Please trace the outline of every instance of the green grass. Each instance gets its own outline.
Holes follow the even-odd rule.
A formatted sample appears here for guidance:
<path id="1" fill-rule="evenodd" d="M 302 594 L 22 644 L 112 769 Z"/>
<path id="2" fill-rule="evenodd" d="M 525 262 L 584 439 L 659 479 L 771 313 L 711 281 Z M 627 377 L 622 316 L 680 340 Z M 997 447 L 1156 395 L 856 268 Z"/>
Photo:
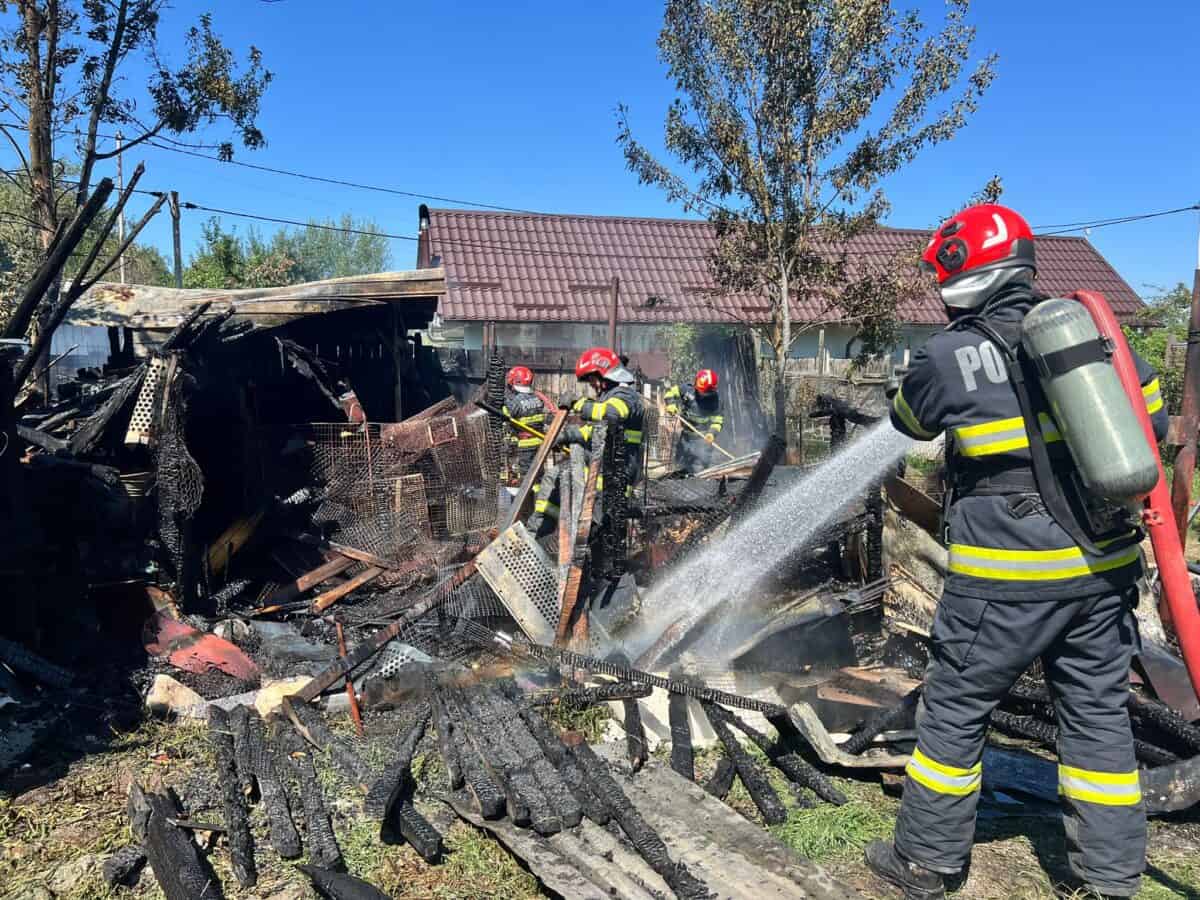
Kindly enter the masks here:
<path id="1" fill-rule="evenodd" d="M 786 822 L 770 829 L 776 838 L 805 857 L 815 861 L 857 857 L 868 843 L 877 839 L 885 839 L 891 836 L 895 821 L 894 815 L 889 814 L 865 799 L 853 798 L 841 807 L 821 803 L 813 809 L 791 808 Z"/>
<path id="2" fill-rule="evenodd" d="M 562 730 L 581 732 L 589 743 L 596 743 L 601 739 L 611 715 L 609 708 L 602 704 L 581 709 L 576 709 L 560 704 L 554 704 L 549 709 L 548 720 Z"/>

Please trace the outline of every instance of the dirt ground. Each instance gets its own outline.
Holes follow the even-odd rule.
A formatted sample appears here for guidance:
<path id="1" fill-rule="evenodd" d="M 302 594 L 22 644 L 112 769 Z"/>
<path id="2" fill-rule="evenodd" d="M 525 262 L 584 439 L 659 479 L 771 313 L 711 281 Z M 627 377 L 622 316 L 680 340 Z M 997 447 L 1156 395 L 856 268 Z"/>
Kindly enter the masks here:
<path id="1" fill-rule="evenodd" d="M 113 738 L 108 748 L 84 755 L 69 740 L 0 786 L 0 883 L 5 898 L 30 900 L 162 897 L 153 877 L 146 871 L 135 889 L 109 890 L 101 881 L 99 865 L 111 852 L 130 841 L 125 810 L 126 793 L 131 780 L 174 786 L 195 818 L 220 821 L 219 807 L 201 816 L 206 804 L 218 802 L 203 725 L 148 722 L 129 734 Z M 522 900 L 540 896 L 536 880 L 498 844 L 472 827 L 457 823 L 445 836 L 449 852 L 440 866 L 426 865 L 409 847 L 381 845 L 377 827 L 360 817 L 361 797 L 320 755 L 315 759 L 348 868 L 397 898 Z M 783 842 L 816 861 L 871 899 L 897 896 L 870 876 L 861 862 L 861 849 L 869 840 L 890 834 L 899 800 L 885 793 L 877 781 L 836 779 L 851 801 L 842 807 L 802 808 L 781 777 L 775 785 L 790 808 L 788 822 L 771 829 Z M 1066 878 L 1061 825 L 1053 817 L 995 818 L 984 807 L 970 875 L 956 895 L 964 900 L 1070 897 L 1070 891 L 1054 887 Z M 1151 822 L 1148 874 L 1140 898 L 1200 898 L 1200 813 L 1176 820 Z M 265 825 L 260 807 L 254 813 L 260 883 L 253 890 L 239 891 L 229 869 L 227 851 L 220 839 L 210 857 L 232 900 L 298 900 L 315 897 L 304 877 L 276 857 L 265 841 Z M 738 783 L 728 799 L 736 810 L 757 821 L 752 801 Z M 417 758 L 416 771 L 420 782 L 436 781 L 438 762 L 432 754 Z M 714 770 L 720 751 L 710 751 L 697 758 L 701 777 Z"/>

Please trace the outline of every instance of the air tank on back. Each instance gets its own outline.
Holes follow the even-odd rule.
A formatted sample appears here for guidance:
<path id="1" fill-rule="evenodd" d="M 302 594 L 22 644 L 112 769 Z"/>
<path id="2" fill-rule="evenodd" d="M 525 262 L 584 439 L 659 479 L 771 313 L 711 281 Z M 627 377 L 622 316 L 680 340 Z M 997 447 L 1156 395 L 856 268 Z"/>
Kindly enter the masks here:
<path id="1" fill-rule="evenodd" d="M 1100 334 L 1089 312 L 1078 301 L 1058 298 L 1041 301 L 1024 318 L 1022 344 L 1035 365 L 1054 418 L 1066 442 L 1086 489 L 1092 494 L 1115 501 L 1139 499 L 1153 489 L 1159 476 L 1156 452 L 1147 442 L 1139 419 L 1101 342 Z"/>

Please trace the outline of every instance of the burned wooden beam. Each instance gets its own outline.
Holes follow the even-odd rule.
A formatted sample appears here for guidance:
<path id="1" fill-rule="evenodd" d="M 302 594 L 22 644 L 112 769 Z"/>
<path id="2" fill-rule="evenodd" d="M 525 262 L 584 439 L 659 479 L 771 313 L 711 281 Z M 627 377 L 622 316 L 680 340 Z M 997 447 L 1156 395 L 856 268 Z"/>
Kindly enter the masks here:
<path id="1" fill-rule="evenodd" d="M 519 709 L 504 692 L 490 687 L 484 693 L 483 698 L 495 715 L 511 745 L 515 748 L 524 768 L 531 772 L 552 810 L 561 821 L 561 828 L 573 828 L 581 822 L 583 814 L 582 805 L 565 783 L 557 768 L 547 756 L 521 716 Z"/>
<path id="2" fill-rule="evenodd" d="M 308 855 L 314 864 L 327 871 L 343 868 L 342 855 L 335 836 L 329 814 L 316 773 L 310 752 L 288 753 L 288 759 L 291 769 L 299 784 L 299 791 L 304 812 Z"/>
<path id="3" fill-rule="evenodd" d="M 524 810 L 530 826 L 540 834 L 548 835 L 562 831 L 563 822 L 558 810 L 554 808 L 531 769 L 513 742 L 503 715 L 489 703 L 485 688 L 462 695 L 472 716 L 467 728 L 487 747 L 485 760 L 508 786 L 515 797 L 519 808 Z"/>
<path id="4" fill-rule="evenodd" d="M 639 771 L 648 759 L 648 748 L 638 700 L 634 699 L 627 699 L 623 701 L 624 727 L 626 734 L 626 748 L 627 758 L 633 772 Z"/>
<path id="5" fill-rule="evenodd" d="M 1140 718 L 1195 752 L 1200 753 L 1200 728 L 1188 722 L 1177 712 L 1162 702 L 1131 691 L 1129 697 L 1129 710 Z"/>
<path id="6" fill-rule="evenodd" d="M 218 706 L 212 706 L 209 711 L 208 723 L 210 740 L 217 762 L 217 772 L 220 785 L 227 840 L 230 848 L 231 866 L 240 885 L 245 888 L 257 883 L 257 872 L 254 859 L 254 848 L 245 801 L 245 796 L 239 789 L 239 780 L 235 758 L 235 741 L 228 714 Z"/>
<path id="7" fill-rule="evenodd" d="M 829 803 L 840 806 L 847 802 L 846 796 L 834 785 L 832 781 L 797 753 L 789 751 L 783 741 L 771 742 L 766 736 L 723 708 L 711 704 L 705 709 L 711 719 L 714 715 L 721 718 L 747 736 L 790 781 L 799 786 L 809 788 L 819 797 Z"/>
<path id="8" fill-rule="evenodd" d="M 309 878 L 314 888 L 320 896 L 329 900 L 392 900 L 387 895 L 368 883 L 352 875 L 327 871 L 312 865 L 300 865 L 296 867 Z"/>
<path id="9" fill-rule="evenodd" d="M 423 706 L 399 743 L 395 758 L 370 785 L 364 803 L 364 811 L 370 817 L 378 821 L 387 819 L 391 807 L 405 790 L 412 787 L 411 763 L 420 742 L 424 735 L 431 713 L 429 706 Z"/>
<path id="10" fill-rule="evenodd" d="M 442 836 L 415 807 L 410 798 L 401 798 L 390 808 L 388 821 L 426 862 L 435 862 L 440 858 L 442 851 Z"/>
<path id="11" fill-rule="evenodd" d="M 1021 716 L 996 709 L 991 716 L 991 725 L 1000 731 L 1011 736 L 1036 741 L 1051 749 L 1056 749 L 1059 731 L 1057 727 L 1032 716 Z M 1178 758 L 1175 754 L 1140 739 L 1134 738 L 1135 754 L 1138 760 L 1152 766 L 1162 766 L 1178 762 Z"/>
<path id="12" fill-rule="evenodd" d="M 271 845 L 283 859 L 296 859 L 302 854 L 301 840 L 292 819 L 287 793 L 280 774 L 282 768 L 275 740 L 269 739 L 263 721 L 254 711 L 248 718 L 248 733 L 254 777 L 263 803 L 267 810 Z"/>
<path id="13" fill-rule="evenodd" d="M 439 694 L 435 690 L 431 695 L 430 702 L 434 727 L 436 732 L 440 755 L 447 772 L 447 778 L 451 790 L 460 790 L 464 784 L 462 769 L 457 750 L 452 734 L 452 725 L 443 701 Z"/>
<path id="14" fill-rule="evenodd" d="M 441 694 L 451 725 L 451 734 L 461 766 L 466 787 L 472 796 L 481 816 L 485 819 L 496 819 L 504 816 L 508 798 L 507 792 L 484 762 L 469 735 L 462 711 L 455 696 L 448 690 Z"/>
<path id="15" fill-rule="evenodd" d="M 567 788 L 575 799 L 584 815 L 597 825 L 604 826 L 611 819 L 606 806 L 596 797 L 582 771 L 567 747 L 555 733 L 543 717 L 518 701 L 516 705 L 518 714 L 546 757 L 558 772 Z M 509 697 L 516 693 L 516 688 L 510 688 Z"/>
<path id="16" fill-rule="evenodd" d="M 606 805 L 610 813 L 649 866 L 662 877 L 681 900 L 706 900 L 713 896 L 704 883 L 695 878 L 683 863 L 672 861 L 663 841 L 627 798 L 605 765 L 585 741 L 571 747 L 571 753 L 579 764 L 596 796 Z"/>
<path id="17" fill-rule="evenodd" d="M 234 760 L 237 781 L 244 797 L 250 798 L 255 788 L 254 769 L 254 748 L 250 733 L 250 709 L 243 705 L 237 705 L 229 712 L 227 720 L 234 742 Z"/>
<path id="18" fill-rule="evenodd" d="M 727 757 L 723 757 L 719 760 L 716 768 L 704 786 L 705 792 L 723 801 L 731 789 L 736 773 L 736 769 L 732 761 Z"/>
<path id="19" fill-rule="evenodd" d="M 121 847 L 109 856 L 102 865 L 102 872 L 105 884 L 112 888 L 119 886 L 132 887 L 137 881 L 141 871 L 148 859 L 142 844 L 132 844 Z"/>
<path id="20" fill-rule="evenodd" d="M 704 703 L 702 706 L 713 728 L 724 747 L 727 755 L 732 761 L 739 777 L 767 824 L 780 824 L 786 820 L 786 813 L 777 794 L 759 765 L 742 747 L 730 730 L 727 719 L 713 711 L 713 705 Z"/>
<path id="21" fill-rule="evenodd" d="M 892 730 L 912 721 L 922 689 L 919 685 L 911 691 L 895 706 L 878 710 L 868 717 L 862 724 L 841 747 L 844 752 L 855 755 L 859 754 L 866 750 L 881 732 Z"/>
<path id="22" fill-rule="evenodd" d="M 298 733 L 307 741 L 318 749 L 329 752 L 334 764 L 348 780 L 366 790 L 373 780 L 371 769 L 344 741 L 333 733 L 318 710 L 308 704 L 284 698 L 283 710 Z"/>
<path id="23" fill-rule="evenodd" d="M 672 694 L 668 696 L 668 717 L 672 743 L 670 765 L 674 771 L 689 781 L 695 782 L 694 755 L 688 707 L 688 699 L 682 695 Z"/>
<path id="24" fill-rule="evenodd" d="M 48 685 L 58 688 L 68 688 L 74 680 L 74 674 L 69 670 L 55 664 L 28 650 L 22 645 L 0 637 L 0 661 L 17 671 L 22 672 Z"/>
<path id="25" fill-rule="evenodd" d="M 626 682 L 617 682 L 601 685 L 544 693 L 532 696 L 528 703 L 534 706 L 560 706 L 572 709 L 581 709 L 601 703 L 645 698 L 652 694 L 653 688 L 649 685 Z"/>
<path id="26" fill-rule="evenodd" d="M 170 788 L 164 793 L 146 793 L 135 783 L 130 792 L 130 815 L 136 835 L 142 838 L 145 851 L 151 868 L 166 900 L 220 900 L 223 896 L 220 883 L 200 853 L 197 846 L 188 833 L 169 822 L 182 815 L 178 800 Z"/>

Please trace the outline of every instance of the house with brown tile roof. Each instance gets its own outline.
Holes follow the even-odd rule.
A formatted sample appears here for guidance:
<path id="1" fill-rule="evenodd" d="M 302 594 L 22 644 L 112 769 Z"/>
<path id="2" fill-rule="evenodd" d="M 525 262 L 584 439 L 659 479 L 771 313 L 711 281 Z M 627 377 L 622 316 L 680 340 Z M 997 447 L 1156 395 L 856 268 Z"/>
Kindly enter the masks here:
<path id="1" fill-rule="evenodd" d="M 769 304 L 759 295 L 719 293 L 709 273 L 708 260 L 718 238 L 706 221 L 437 209 L 421 206 L 417 268 L 441 266 L 445 269 L 445 293 L 437 310 L 442 335 L 460 335 L 464 350 L 481 350 L 485 324 L 494 323 L 495 340 L 506 356 L 545 366 L 590 345 L 605 343 L 613 277 L 619 278 L 618 337 L 622 349 L 649 371 L 661 369 L 665 327 L 676 324 L 736 326 L 769 322 Z M 1078 237 L 1052 236 L 1037 238 L 1038 288 L 1057 295 L 1084 287 L 1104 293 L 1120 318 L 1132 316 L 1143 304 L 1130 286 L 1087 240 Z M 831 320 L 828 311 L 793 303 L 793 322 L 823 321 L 823 335 L 815 328 L 797 340 L 792 353 L 798 357 L 815 356 L 819 341 L 834 357 L 853 356 L 853 329 Z M 898 355 L 915 348 L 947 322 L 935 287 L 898 310 L 903 326 Z M 927 230 L 883 228 L 853 240 L 849 256 L 900 255 L 924 245 Z"/>

